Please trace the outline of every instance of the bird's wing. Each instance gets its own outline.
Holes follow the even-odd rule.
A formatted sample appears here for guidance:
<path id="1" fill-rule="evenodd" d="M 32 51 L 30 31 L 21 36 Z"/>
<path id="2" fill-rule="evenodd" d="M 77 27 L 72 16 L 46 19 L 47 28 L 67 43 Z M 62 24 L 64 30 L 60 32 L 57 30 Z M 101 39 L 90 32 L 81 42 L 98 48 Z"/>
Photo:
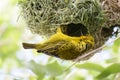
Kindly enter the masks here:
<path id="1" fill-rule="evenodd" d="M 59 47 L 63 45 L 65 42 L 66 41 L 58 41 L 54 42 L 45 44 L 47 45 L 37 50 L 37 52 L 40 52 L 38 53 L 42 52 L 46 54 L 51 55 L 57 57 L 58 57 L 60 56 L 56 53 Z"/>

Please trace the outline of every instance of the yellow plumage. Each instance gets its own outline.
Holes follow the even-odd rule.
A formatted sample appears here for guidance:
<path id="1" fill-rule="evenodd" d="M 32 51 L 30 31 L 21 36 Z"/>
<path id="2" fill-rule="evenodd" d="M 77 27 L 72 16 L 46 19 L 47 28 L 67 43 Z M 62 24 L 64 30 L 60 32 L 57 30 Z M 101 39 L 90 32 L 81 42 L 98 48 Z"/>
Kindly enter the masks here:
<path id="1" fill-rule="evenodd" d="M 73 37 L 66 35 L 62 33 L 60 28 L 58 28 L 56 34 L 54 34 L 54 35 L 50 37 L 50 39 L 44 42 L 39 44 L 35 44 L 23 43 L 23 47 L 26 49 L 32 49 L 32 48 L 37 50 L 37 52 L 42 52 L 49 55 L 57 57 L 63 59 L 67 60 L 71 60 L 76 58 L 81 55 L 86 51 L 87 51 L 92 48 L 93 48 L 94 44 L 94 38 L 92 36 L 88 35 L 77 37 Z"/>

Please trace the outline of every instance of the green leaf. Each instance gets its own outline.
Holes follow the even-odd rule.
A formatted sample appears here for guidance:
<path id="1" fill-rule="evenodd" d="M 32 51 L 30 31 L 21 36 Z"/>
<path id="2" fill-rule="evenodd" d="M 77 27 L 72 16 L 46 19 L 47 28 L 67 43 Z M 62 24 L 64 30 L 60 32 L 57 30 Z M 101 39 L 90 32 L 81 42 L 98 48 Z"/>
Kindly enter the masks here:
<path id="1" fill-rule="evenodd" d="M 68 80 L 85 80 L 85 78 L 80 76 L 80 75 L 77 74 L 76 76 L 76 74 L 71 78 Z"/>
<path id="2" fill-rule="evenodd" d="M 8 23 L 7 25 L 7 29 L 6 27 L 5 29 L 2 33 L 0 37 L 1 45 L 0 44 L 0 49 L 1 55 L 0 53 L 0 58 L 5 59 L 8 57 L 10 57 L 15 56 L 15 52 L 19 49 L 19 45 L 18 44 L 20 39 L 21 33 L 20 28 L 15 27 L 12 25 Z"/>
<path id="3" fill-rule="evenodd" d="M 63 70 L 63 68 L 57 61 L 53 61 L 51 62 L 46 65 L 48 73 L 49 74 L 53 76 L 56 76 L 62 74 Z"/>
<path id="4" fill-rule="evenodd" d="M 108 59 L 107 58 L 106 63 L 114 63 L 119 62 L 119 58 L 117 57 L 113 57 L 113 58 Z"/>
<path id="5" fill-rule="evenodd" d="M 118 63 L 114 64 L 113 64 L 106 68 L 104 68 L 106 69 L 102 71 L 96 78 L 101 79 L 102 79 L 110 75 L 111 74 L 120 72 L 120 64 L 116 64 Z"/>
<path id="6" fill-rule="evenodd" d="M 77 69 L 78 68 L 82 68 L 91 70 L 100 71 L 100 72 L 104 70 L 104 68 L 100 65 L 92 63 L 85 63 L 81 64 L 76 64 Z"/>
<path id="7" fill-rule="evenodd" d="M 120 46 L 120 38 L 118 39 L 114 42 L 113 49 L 114 53 L 118 53 Z"/>
<path id="8" fill-rule="evenodd" d="M 9 26 L 8 24 L 8 26 L 1 37 L 3 38 L 1 39 L 7 39 L 11 40 L 11 39 L 15 41 L 19 39 L 21 34 L 20 31 L 20 29 L 15 27 L 14 26 L 10 24 Z"/>
<path id="9" fill-rule="evenodd" d="M 27 66 L 29 68 L 37 75 L 37 80 L 43 80 L 44 77 L 46 72 L 47 72 L 46 67 L 43 65 L 35 63 L 37 62 L 31 61 L 30 62 Z"/>
<path id="10" fill-rule="evenodd" d="M 53 61 L 45 65 L 39 64 L 33 61 L 30 61 L 29 65 L 26 66 L 31 69 L 38 77 L 38 80 L 43 80 L 43 79 L 46 74 L 50 74 L 49 75 L 54 77 L 55 76 L 62 74 L 63 70 L 63 68 L 60 64 L 59 65 L 57 61 Z"/>

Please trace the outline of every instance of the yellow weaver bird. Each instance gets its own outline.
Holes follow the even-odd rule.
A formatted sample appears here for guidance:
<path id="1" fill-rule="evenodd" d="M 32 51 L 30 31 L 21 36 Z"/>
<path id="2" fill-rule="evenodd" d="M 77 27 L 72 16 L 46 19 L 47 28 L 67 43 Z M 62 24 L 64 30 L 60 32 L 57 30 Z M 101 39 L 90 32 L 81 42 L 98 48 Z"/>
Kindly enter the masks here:
<path id="1" fill-rule="evenodd" d="M 71 36 L 73 37 L 63 34 L 63 33 L 60 28 L 59 26 L 55 35 L 54 33 L 54 35 L 50 37 L 50 39 L 42 43 L 37 44 L 23 43 L 23 47 L 26 49 L 34 49 L 38 50 L 36 51 L 40 53 L 42 52 L 48 55 L 54 56 L 59 58 L 67 60 L 71 60 L 76 58 L 81 55 L 85 53 L 83 52 L 90 50 L 92 47 L 93 49 L 94 43 L 94 38 L 92 36 L 88 35 L 76 37 Z"/>

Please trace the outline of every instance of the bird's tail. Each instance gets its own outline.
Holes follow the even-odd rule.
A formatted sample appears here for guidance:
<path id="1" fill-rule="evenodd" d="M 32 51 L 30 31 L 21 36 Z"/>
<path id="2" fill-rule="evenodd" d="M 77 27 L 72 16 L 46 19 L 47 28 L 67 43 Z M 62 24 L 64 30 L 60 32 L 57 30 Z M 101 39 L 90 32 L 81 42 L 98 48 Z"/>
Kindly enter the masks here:
<path id="1" fill-rule="evenodd" d="M 36 44 L 24 43 L 22 43 L 24 49 L 35 49 L 36 48 Z"/>

